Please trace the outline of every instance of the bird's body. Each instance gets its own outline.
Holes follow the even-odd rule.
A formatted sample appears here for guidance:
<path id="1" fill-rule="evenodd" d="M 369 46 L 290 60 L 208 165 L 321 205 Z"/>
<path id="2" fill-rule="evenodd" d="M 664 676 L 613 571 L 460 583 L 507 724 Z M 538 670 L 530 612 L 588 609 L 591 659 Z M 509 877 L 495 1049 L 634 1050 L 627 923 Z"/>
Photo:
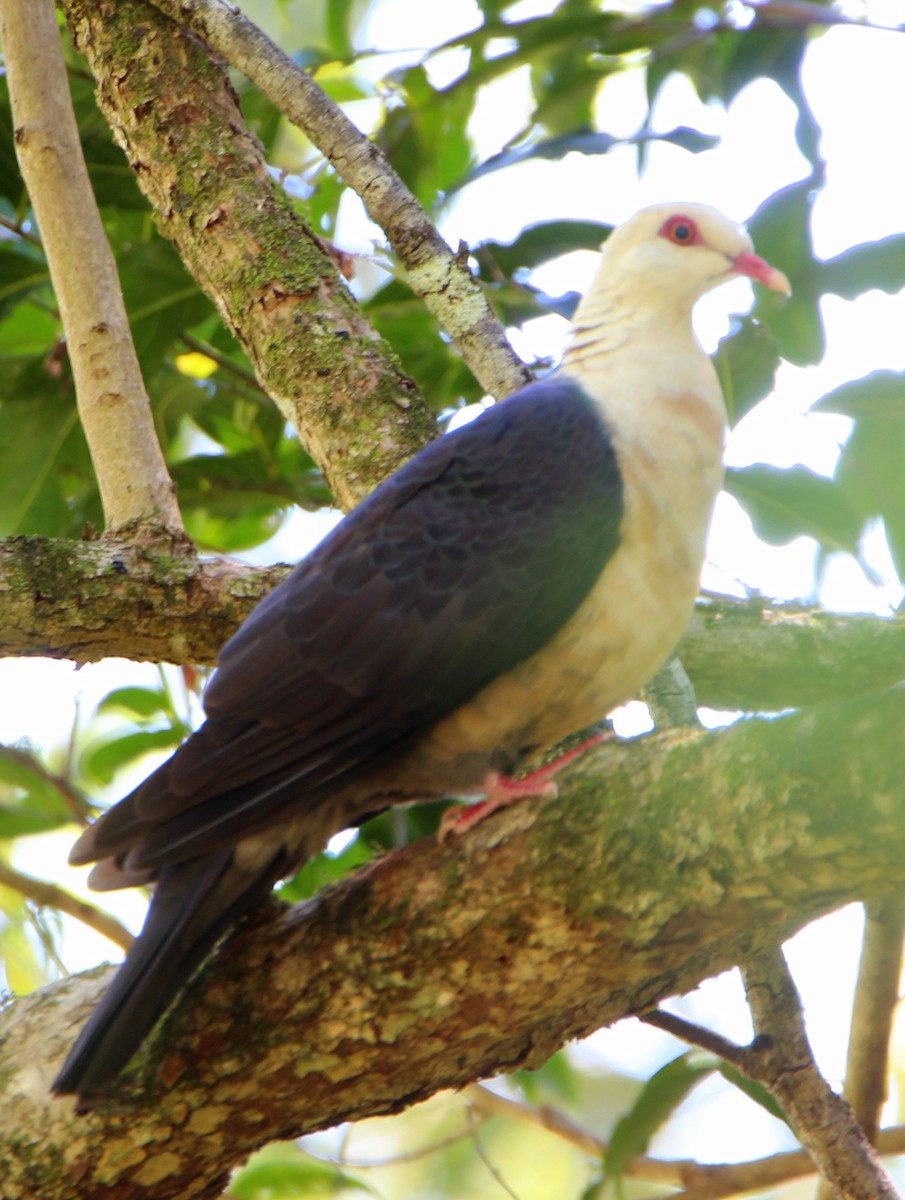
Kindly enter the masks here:
<path id="1" fill-rule="evenodd" d="M 781 290 L 784 278 L 753 255 L 747 235 L 708 208 L 664 206 L 640 213 L 609 239 L 600 273 L 575 316 L 572 341 L 561 368 L 429 446 L 373 493 L 253 613 L 224 649 L 204 702 L 209 719 L 166 764 L 84 833 L 73 850 L 73 862 L 98 862 L 91 882 L 101 888 L 158 881 L 145 928 L 69 1056 L 54 1088 L 90 1097 L 121 1070 L 156 1019 L 227 926 L 336 832 L 393 803 L 480 792 L 489 771 L 510 771 L 635 694 L 666 657 L 686 625 L 698 586 L 705 538 L 720 480 L 725 417 L 716 373 L 691 334 L 692 303 L 705 291 L 741 271 Z"/>

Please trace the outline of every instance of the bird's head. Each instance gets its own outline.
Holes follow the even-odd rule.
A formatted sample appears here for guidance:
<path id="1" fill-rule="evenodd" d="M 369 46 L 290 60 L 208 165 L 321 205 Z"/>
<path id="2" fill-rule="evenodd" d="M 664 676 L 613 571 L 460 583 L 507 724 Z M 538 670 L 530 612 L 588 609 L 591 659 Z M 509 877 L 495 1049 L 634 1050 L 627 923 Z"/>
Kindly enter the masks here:
<path id="1" fill-rule="evenodd" d="M 703 204 L 659 204 L 640 211 L 613 232 L 604 247 L 603 277 L 611 280 L 619 279 L 622 287 L 631 293 L 638 287 L 671 295 L 674 301 L 684 300 L 692 304 L 703 294 L 738 275 L 748 276 L 783 294 L 789 294 L 790 286 L 786 276 L 757 255 L 747 232 L 714 209 Z"/>

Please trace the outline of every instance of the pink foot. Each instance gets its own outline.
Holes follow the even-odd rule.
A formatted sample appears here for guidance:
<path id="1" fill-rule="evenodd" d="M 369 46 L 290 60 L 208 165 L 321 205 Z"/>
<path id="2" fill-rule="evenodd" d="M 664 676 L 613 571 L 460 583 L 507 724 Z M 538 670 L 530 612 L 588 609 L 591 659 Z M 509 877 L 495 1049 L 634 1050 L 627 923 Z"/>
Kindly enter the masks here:
<path id="1" fill-rule="evenodd" d="M 493 812 L 523 798 L 532 797 L 554 798 L 558 793 L 558 787 L 554 780 L 554 776 L 593 746 L 608 740 L 613 736 L 611 732 L 605 731 L 589 737 L 542 766 L 524 775 L 514 778 L 492 771 L 488 772 L 483 782 L 484 799 L 466 807 L 449 809 L 442 818 L 438 832 L 438 839 L 442 842 L 451 834 L 458 836 L 482 821 Z"/>

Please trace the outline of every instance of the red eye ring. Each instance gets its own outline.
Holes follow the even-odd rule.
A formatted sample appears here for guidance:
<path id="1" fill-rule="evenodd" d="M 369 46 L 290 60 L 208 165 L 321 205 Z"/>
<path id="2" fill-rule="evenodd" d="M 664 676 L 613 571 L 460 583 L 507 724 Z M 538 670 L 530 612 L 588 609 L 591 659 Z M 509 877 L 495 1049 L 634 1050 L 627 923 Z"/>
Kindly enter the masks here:
<path id="1" fill-rule="evenodd" d="M 677 214 L 667 219 L 660 230 L 660 235 L 666 238 L 675 244 L 681 246 L 700 244 L 702 239 L 696 223 L 690 218 L 681 214 Z"/>

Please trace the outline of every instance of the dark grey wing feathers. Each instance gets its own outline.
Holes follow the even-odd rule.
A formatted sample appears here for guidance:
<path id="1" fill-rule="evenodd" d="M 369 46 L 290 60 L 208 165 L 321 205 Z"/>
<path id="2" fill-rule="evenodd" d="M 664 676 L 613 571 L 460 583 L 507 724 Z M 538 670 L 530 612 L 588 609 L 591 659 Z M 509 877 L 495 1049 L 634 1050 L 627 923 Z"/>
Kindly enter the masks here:
<path id="1" fill-rule="evenodd" d="M 137 835 L 153 842 L 156 861 L 167 862 L 169 828 L 175 862 L 182 856 L 191 821 L 221 823 L 224 842 L 290 803 L 296 812 L 318 800 L 318 788 L 374 754 L 438 720 L 546 644 L 584 599 L 618 545 L 622 506 L 621 481 L 614 449 L 596 409 L 576 384 L 563 378 L 533 383 L 467 426 L 430 445 L 364 501 L 254 612 L 225 647 L 205 700 L 209 721 L 146 783 L 96 824 L 80 858 L 122 853 Z"/>

